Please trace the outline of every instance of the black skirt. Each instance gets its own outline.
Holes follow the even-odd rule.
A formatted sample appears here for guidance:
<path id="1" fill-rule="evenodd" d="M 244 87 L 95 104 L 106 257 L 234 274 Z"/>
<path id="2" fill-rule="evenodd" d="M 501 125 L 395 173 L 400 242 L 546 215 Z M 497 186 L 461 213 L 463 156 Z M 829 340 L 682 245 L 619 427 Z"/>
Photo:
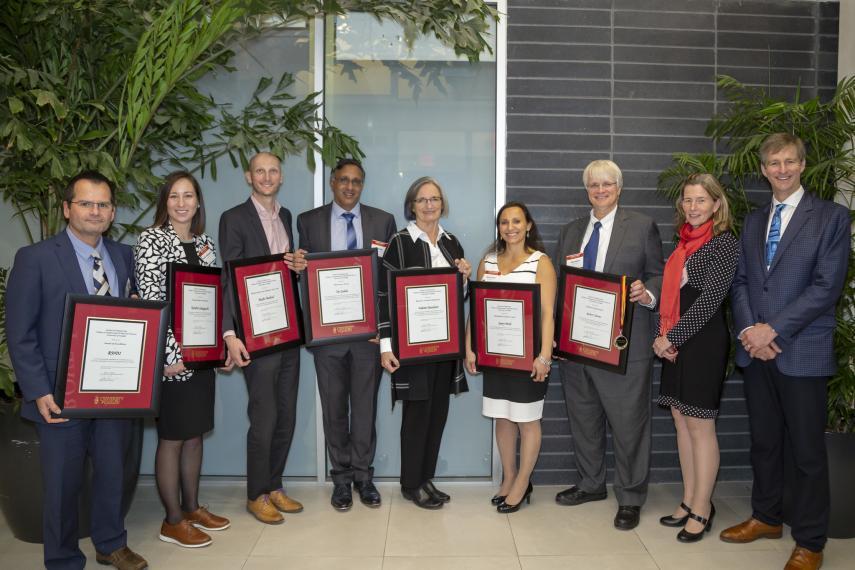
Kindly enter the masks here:
<path id="1" fill-rule="evenodd" d="M 160 402 L 160 412 L 157 423 L 158 438 L 170 440 L 185 440 L 200 436 L 214 428 L 215 374 L 214 370 L 198 370 L 186 381 L 163 381 Z"/>

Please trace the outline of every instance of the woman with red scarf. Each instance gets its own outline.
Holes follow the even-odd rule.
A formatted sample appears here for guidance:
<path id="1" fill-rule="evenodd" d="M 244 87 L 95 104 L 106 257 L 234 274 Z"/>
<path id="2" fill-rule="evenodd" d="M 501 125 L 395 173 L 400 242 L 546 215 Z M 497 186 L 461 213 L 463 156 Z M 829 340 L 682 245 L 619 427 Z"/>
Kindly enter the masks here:
<path id="1" fill-rule="evenodd" d="M 726 368 L 730 341 L 723 303 L 733 280 L 739 256 L 738 240 L 731 231 L 731 219 L 723 188 L 713 175 L 703 173 L 689 176 L 676 203 L 679 243 L 665 265 L 661 294 L 659 330 L 652 349 L 663 361 L 658 405 L 670 408 L 676 426 L 678 449 L 684 487 L 683 500 L 673 513 L 660 519 L 661 524 L 671 527 L 684 527 L 676 537 L 681 542 L 696 542 L 710 529 L 715 512 L 711 497 L 719 466 L 719 452 L 715 426 Z"/>

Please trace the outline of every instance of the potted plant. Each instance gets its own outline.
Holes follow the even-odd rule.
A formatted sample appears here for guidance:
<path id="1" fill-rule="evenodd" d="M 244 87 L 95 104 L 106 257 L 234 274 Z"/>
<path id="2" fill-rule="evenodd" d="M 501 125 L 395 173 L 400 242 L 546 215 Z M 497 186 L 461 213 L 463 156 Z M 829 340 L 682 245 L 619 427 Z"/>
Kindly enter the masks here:
<path id="1" fill-rule="evenodd" d="M 789 132 L 800 137 L 807 146 L 806 168 L 801 178 L 804 186 L 822 199 L 840 201 L 852 209 L 855 178 L 855 77 L 842 78 L 830 100 L 822 101 L 818 96 L 801 100 L 799 93 L 792 102 L 771 98 L 761 90 L 748 87 L 728 76 L 720 76 L 717 82 L 719 90 L 729 102 L 724 111 L 711 120 L 706 131 L 718 148 L 728 148 L 729 154 L 675 154 L 672 166 L 662 172 L 659 178 L 659 190 L 671 199 L 678 197 L 684 178 L 693 172 L 710 172 L 725 183 L 729 204 L 739 227 L 744 216 L 756 205 L 750 202 L 746 189 L 760 186 L 759 147 L 767 135 L 777 132 Z M 834 349 L 838 359 L 838 371 L 828 384 L 828 408 L 826 442 L 828 447 L 832 502 L 830 538 L 855 538 L 855 520 L 851 515 L 855 507 L 855 489 L 850 482 L 855 469 L 855 255 L 851 250 L 847 280 L 838 304 Z"/>

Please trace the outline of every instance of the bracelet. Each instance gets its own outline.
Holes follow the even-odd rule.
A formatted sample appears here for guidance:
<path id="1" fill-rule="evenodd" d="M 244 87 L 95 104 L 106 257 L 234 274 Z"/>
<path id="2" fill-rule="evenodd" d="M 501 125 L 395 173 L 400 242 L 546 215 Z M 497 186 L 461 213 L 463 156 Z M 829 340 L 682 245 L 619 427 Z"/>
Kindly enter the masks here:
<path id="1" fill-rule="evenodd" d="M 536 358 L 539 362 L 548 367 L 551 367 L 551 361 L 546 359 L 542 355 L 538 355 Z"/>

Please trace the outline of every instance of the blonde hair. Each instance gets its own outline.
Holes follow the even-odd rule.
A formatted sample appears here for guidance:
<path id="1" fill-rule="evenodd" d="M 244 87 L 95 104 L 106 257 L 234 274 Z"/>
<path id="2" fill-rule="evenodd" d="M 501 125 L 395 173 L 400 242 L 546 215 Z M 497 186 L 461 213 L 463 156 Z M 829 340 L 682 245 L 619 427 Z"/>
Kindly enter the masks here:
<path id="1" fill-rule="evenodd" d="M 795 146 L 800 163 L 805 161 L 806 153 L 806 149 L 803 141 L 798 137 L 792 134 L 784 132 L 770 134 L 763 142 L 759 148 L 759 152 L 761 163 L 765 165 L 769 155 L 777 153 L 790 146 Z"/>
<path id="2" fill-rule="evenodd" d="M 686 178 L 679 196 L 676 201 L 676 226 L 679 230 L 686 222 L 685 212 L 682 207 L 682 201 L 684 197 L 684 192 L 686 187 L 692 185 L 698 185 L 702 187 L 714 201 L 719 201 L 719 208 L 713 215 L 713 231 L 715 235 L 731 230 L 732 226 L 732 221 L 729 209 L 729 205 L 723 188 L 719 181 L 712 175 L 708 173 L 695 173 Z"/>
<path id="3" fill-rule="evenodd" d="M 602 173 L 609 177 L 614 178 L 618 188 L 622 188 L 623 184 L 622 172 L 621 171 L 617 164 L 610 160 L 594 160 L 587 165 L 583 172 L 582 176 L 583 184 L 587 187 L 589 179 L 596 174 Z"/>

